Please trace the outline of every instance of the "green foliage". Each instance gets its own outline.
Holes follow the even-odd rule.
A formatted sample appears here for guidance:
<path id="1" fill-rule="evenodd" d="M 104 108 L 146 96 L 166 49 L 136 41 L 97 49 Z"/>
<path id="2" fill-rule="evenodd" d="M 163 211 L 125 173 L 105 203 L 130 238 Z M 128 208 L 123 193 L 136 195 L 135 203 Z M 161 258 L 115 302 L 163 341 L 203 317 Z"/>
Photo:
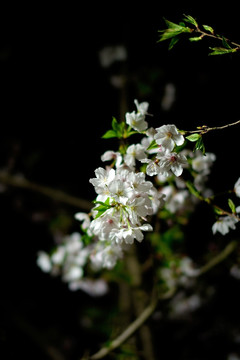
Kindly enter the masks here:
<path id="1" fill-rule="evenodd" d="M 154 139 L 150 144 L 147 149 L 148 150 L 154 149 L 159 147 L 159 146 Z"/>
<path id="2" fill-rule="evenodd" d="M 112 138 L 125 139 L 129 137 L 134 134 L 139 133 L 136 131 L 132 130 L 132 128 L 131 127 L 127 127 L 125 122 L 124 121 L 120 122 L 117 121 L 115 117 L 113 117 L 112 122 L 112 129 L 108 130 L 102 137 L 102 138 L 107 139 Z"/>
<path id="3" fill-rule="evenodd" d="M 234 203 L 229 197 L 228 202 L 229 208 L 231 209 L 232 213 L 236 213 L 236 208 Z"/>
<path id="4" fill-rule="evenodd" d="M 192 134 L 186 137 L 186 139 L 187 139 L 192 142 L 196 142 L 201 136 L 199 133 L 195 133 L 193 134 Z"/>
<path id="5" fill-rule="evenodd" d="M 214 30 L 211 26 L 207 25 L 203 25 L 200 27 L 195 19 L 190 15 L 184 15 L 183 21 L 177 24 L 165 19 L 164 20 L 167 26 L 167 29 L 159 30 L 160 36 L 159 42 L 170 39 L 169 49 L 170 51 L 179 40 L 183 33 L 190 35 L 189 40 L 192 42 L 197 42 L 201 40 L 205 37 L 210 37 L 215 40 L 222 42 L 222 46 L 210 47 L 211 53 L 210 51 L 209 55 L 220 55 L 234 53 L 240 50 L 240 45 L 227 40 L 224 36 L 216 35 Z M 190 26 L 185 25 L 190 23 Z M 235 47 L 231 47 L 232 44 Z"/>
<path id="6" fill-rule="evenodd" d="M 96 207 L 93 209 L 98 211 L 98 212 L 96 216 L 95 215 L 95 219 L 101 216 L 104 212 L 110 208 L 111 208 L 110 202 L 110 198 L 106 198 L 108 199 L 104 202 L 98 201 L 94 201 L 95 204 L 99 204 L 100 205 Z"/>
<path id="7" fill-rule="evenodd" d="M 202 135 L 198 133 L 193 133 L 195 134 L 191 134 L 185 138 L 192 142 L 196 142 L 195 146 L 193 151 L 200 150 L 203 154 L 204 156 L 206 152 L 205 148 L 205 144 L 204 146 Z"/>
<path id="8" fill-rule="evenodd" d="M 204 29 L 205 30 L 212 34 L 214 34 L 214 31 L 212 27 L 207 25 L 202 25 L 202 26 Z"/>
<path id="9" fill-rule="evenodd" d="M 112 122 L 112 129 L 107 131 L 107 132 L 101 137 L 106 139 L 111 138 L 115 138 L 113 137 L 119 138 L 119 139 L 123 137 L 125 127 L 125 123 L 124 122 L 118 123 L 118 122 L 115 117 L 113 117 Z"/>

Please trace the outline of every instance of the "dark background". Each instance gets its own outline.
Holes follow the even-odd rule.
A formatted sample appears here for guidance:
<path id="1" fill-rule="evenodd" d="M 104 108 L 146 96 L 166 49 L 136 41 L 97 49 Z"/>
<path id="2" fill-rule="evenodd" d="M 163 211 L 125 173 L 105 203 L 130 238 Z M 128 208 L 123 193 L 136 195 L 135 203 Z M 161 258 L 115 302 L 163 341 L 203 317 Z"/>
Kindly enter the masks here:
<path id="1" fill-rule="evenodd" d="M 149 2 L 143 5 L 118 2 L 109 4 L 93 4 L 31 5 L 1 10 L 0 21 L 0 166 L 14 174 L 21 173 L 29 180 L 91 200 L 95 196 L 88 181 L 96 167 L 100 166 L 100 155 L 115 144 L 99 138 L 109 127 L 113 115 L 120 119 L 127 105 L 128 112 L 134 109 L 133 100 L 149 101 L 154 126 L 172 122 L 182 129 L 193 129 L 203 123 L 214 127 L 239 120 L 239 55 L 208 57 L 208 47 L 213 45 L 208 40 L 195 44 L 183 40 L 169 53 L 165 43 L 158 44 L 158 30 L 165 27 L 163 17 L 176 22 L 180 21 L 183 14 L 190 14 L 202 24 L 211 25 L 216 31 L 235 41 L 240 42 L 238 3 L 196 4 Z M 95 340 L 85 333 L 80 319 L 84 318 L 86 304 L 105 310 L 105 299 L 95 300 L 80 292 L 71 294 L 63 283 L 44 274 L 36 267 L 36 254 L 39 249 L 50 250 L 52 243 L 53 232 L 78 229 L 72 218 L 77 209 L 29 192 L 9 187 L 0 194 L 1 231 L 1 297 L 3 301 L 0 334 L 2 359 L 11 359 L 21 356 L 25 359 L 50 359 L 57 355 L 50 355 L 52 345 L 70 359 L 78 359 L 85 347 L 91 347 Z M 210 319 L 206 308 L 195 320 L 197 327 L 196 333 L 192 333 L 192 326 L 186 323 L 169 326 L 165 336 L 171 337 L 172 331 L 179 359 L 224 359 L 231 348 L 225 325 L 238 320 L 227 311 L 235 303 L 234 314 L 238 313 L 237 304 L 239 285 L 226 276 L 221 283 L 216 284 L 220 294 L 213 306 L 215 310 Z M 221 132 L 210 133 L 206 138 L 207 150 L 215 152 L 218 158 L 211 183 L 217 190 L 231 188 L 239 176 L 238 141 L 238 127 Z M 121 44 L 127 48 L 128 60 L 123 64 L 118 63 L 107 69 L 101 68 L 98 53 L 104 46 Z M 169 112 L 163 111 L 161 104 L 165 86 L 169 81 L 176 86 L 176 100 Z M 110 82 L 111 74 L 123 74 L 127 79 L 125 98 L 128 103 L 122 102 L 122 91 L 113 87 Z M 164 358 L 173 359 L 176 355 L 173 349 L 169 352 L 166 342 L 163 350 Z M 179 326 L 185 326 L 186 332 L 178 338 Z M 200 331 L 203 336 L 194 342 L 192 337 Z M 194 347 L 200 349 L 199 355 L 194 353 Z M 189 345 L 188 339 L 192 339 L 193 344 Z M 210 325 L 214 329 L 206 332 Z"/>

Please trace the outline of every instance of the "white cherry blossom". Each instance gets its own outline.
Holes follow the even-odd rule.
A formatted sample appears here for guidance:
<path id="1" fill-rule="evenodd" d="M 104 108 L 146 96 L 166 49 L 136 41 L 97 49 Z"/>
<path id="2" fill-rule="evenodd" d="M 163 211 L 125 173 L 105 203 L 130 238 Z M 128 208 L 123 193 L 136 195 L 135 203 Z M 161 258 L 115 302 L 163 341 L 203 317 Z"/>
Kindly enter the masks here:
<path id="1" fill-rule="evenodd" d="M 240 177 L 235 184 L 234 186 L 234 190 L 236 194 L 237 197 L 240 197 Z"/>
<path id="2" fill-rule="evenodd" d="M 188 163 L 186 157 L 182 154 L 180 153 L 178 154 L 174 152 L 166 151 L 167 152 L 162 152 L 158 153 L 156 157 L 158 161 L 157 165 L 159 166 L 160 170 L 159 172 L 163 174 L 163 175 L 167 177 L 171 175 L 172 173 L 177 177 L 181 175 L 183 171 L 183 166 L 186 166 Z"/>
<path id="3" fill-rule="evenodd" d="M 226 235 L 230 230 L 231 229 L 236 229 L 236 228 L 235 224 L 239 221 L 237 219 L 232 216 L 220 216 L 217 221 L 213 224 L 212 228 L 213 234 L 216 234 L 216 232 L 220 232 L 222 235 Z"/>
<path id="4" fill-rule="evenodd" d="M 134 111 L 130 113 L 126 113 L 125 118 L 126 116 L 126 123 L 130 126 L 135 130 L 141 132 L 147 129 L 148 125 L 148 124 L 145 120 L 145 116 L 140 113 L 137 113 Z"/>
<path id="5" fill-rule="evenodd" d="M 137 112 L 145 116 L 146 115 L 148 110 L 149 104 L 150 103 L 146 102 L 139 103 L 137 99 L 135 99 L 134 102 L 137 108 Z"/>
<path id="6" fill-rule="evenodd" d="M 157 144 L 170 151 L 172 151 L 176 145 L 181 146 L 184 142 L 184 137 L 178 131 L 175 125 L 171 124 L 172 125 L 164 125 L 158 128 L 156 128 L 156 133 L 154 136 L 154 138 Z"/>
<path id="7" fill-rule="evenodd" d="M 128 167 L 129 166 L 130 168 L 134 168 L 136 164 L 136 159 L 139 160 L 140 160 L 146 157 L 145 150 L 144 152 L 144 147 L 140 144 L 133 144 L 129 146 L 124 157 L 124 161 Z"/>

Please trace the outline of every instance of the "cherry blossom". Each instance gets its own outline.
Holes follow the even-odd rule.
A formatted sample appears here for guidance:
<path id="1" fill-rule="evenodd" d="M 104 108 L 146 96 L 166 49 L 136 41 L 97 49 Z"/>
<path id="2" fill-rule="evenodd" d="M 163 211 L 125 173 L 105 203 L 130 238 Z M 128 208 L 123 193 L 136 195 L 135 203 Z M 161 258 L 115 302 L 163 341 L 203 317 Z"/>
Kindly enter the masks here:
<path id="1" fill-rule="evenodd" d="M 171 124 L 172 125 L 164 125 L 158 128 L 156 128 L 156 133 L 154 136 L 154 138 L 157 144 L 170 151 L 172 151 L 176 145 L 181 146 L 184 142 L 184 137 L 178 131 L 175 125 Z"/>

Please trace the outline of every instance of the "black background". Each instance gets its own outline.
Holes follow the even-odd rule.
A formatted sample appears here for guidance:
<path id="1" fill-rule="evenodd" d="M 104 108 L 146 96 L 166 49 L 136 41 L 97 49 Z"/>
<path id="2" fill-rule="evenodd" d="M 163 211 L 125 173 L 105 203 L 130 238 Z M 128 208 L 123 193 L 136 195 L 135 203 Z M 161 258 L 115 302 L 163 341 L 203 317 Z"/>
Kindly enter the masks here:
<path id="1" fill-rule="evenodd" d="M 208 57 L 208 47 L 212 45 L 208 40 L 195 44 L 184 41 L 169 52 L 165 43 L 158 44 L 158 30 L 165 27 L 163 17 L 176 22 L 180 21 L 183 14 L 190 14 L 202 24 L 211 25 L 216 31 L 235 41 L 240 42 L 238 3 L 212 4 L 196 3 L 191 5 L 154 2 L 131 4 L 113 2 L 108 5 L 99 3 L 28 5 L 2 9 L 0 17 L 0 167 L 4 169 L 23 174 L 27 179 L 62 190 L 74 195 L 90 199 L 95 196 L 88 181 L 96 167 L 100 166 L 100 155 L 115 143 L 100 140 L 101 135 L 109 128 L 112 116 L 121 117 L 122 113 L 119 89 L 112 87 L 109 79 L 112 74 L 125 74 L 128 80 L 127 105 L 129 112 L 134 109 L 133 100 L 149 101 L 154 126 L 172 122 L 181 128 L 192 129 L 203 123 L 214 127 L 239 120 L 239 55 Z M 72 217 L 77 210 L 34 194 L 9 187 L 0 194 L 1 234 L 1 293 L 3 314 L 0 329 L 2 359 L 11 359 L 21 356 L 25 359 L 49 359 L 49 348 L 51 344 L 65 352 L 68 359 L 78 359 L 84 347 L 91 347 L 95 339 L 83 334 L 79 318 L 84 317 L 85 303 L 95 305 L 95 300 L 80 292 L 71 294 L 64 285 L 42 273 L 36 266 L 36 254 L 39 249 L 50 250 L 52 242 L 52 234 L 48 227 L 55 217 L 64 216 Z M 180 324 L 174 325 L 174 339 L 179 359 L 225 359 L 231 342 L 226 336 L 226 322 L 234 323 L 232 314 L 238 314 L 237 304 L 239 285 L 227 277 L 221 284 L 216 284 L 220 294 L 215 304 L 215 316 L 209 317 L 207 310 L 196 319 L 197 329 L 195 334 L 205 334 L 193 341 L 192 326 L 184 324 L 187 333 L 177 338 Z M 218 159 L 214 169 L 215 175 L 210 184 L 218 190 L 231 187 L 239 176 L 238 141 L 238 128 L 207 134 L 206 141 L 207 150 L 215 152 Z M 123 68 L 120 63 L 109 69 L 100 68 L 98 53 L 104 46 L 120 44 L 127 48 L 128 56 Z M 163 111 L 160 104 L 165 85 L 170 82 L 176 86 L 176 100 L 172 109 L 168 112 Z M 163 352 L 166 359 L 175 359 L 174 348 L 169 352 L 165 342 Z M 42 221 L 33 221 L 33 214 L 40 214 Z M 96 303 L 103 309 L 106 304 L 100 299 Z M 194 342 L 187 353 L 188 339 Z M 209 324 L 215 329 L 211 332 L 205 331 Z M 234 304 L 234 310 L 231 314 L 226 310 Z M 198 348 L 200 355 L 194 354 L 194 346 Z M 77 225 L 73 223 L 72 228 L 77 230 Z M 203 351 L 202 345 L 206 346 L 207 352 Z M 147 91 L 145 86 L 150 86 L 151 90 Z"/>

